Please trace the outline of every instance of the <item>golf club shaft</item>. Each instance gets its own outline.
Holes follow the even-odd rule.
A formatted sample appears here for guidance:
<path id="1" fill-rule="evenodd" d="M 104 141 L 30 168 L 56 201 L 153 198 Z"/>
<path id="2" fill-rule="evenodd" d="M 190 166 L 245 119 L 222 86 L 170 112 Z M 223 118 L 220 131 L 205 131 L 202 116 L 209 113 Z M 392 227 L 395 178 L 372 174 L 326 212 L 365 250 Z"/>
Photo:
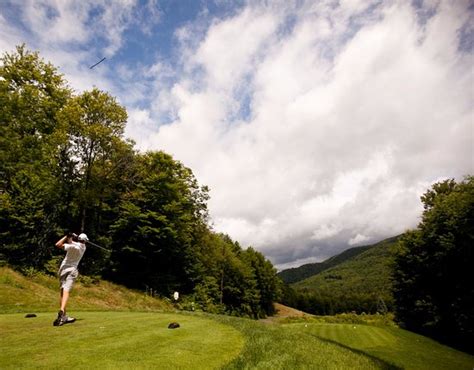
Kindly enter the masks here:
<path id="1" fill-rule="evenodd" d="M 86 243 L 101 249 L 108 252 L 111 252 L 111 250 L 104 248 L 90 241 L 87 241 Z"/>

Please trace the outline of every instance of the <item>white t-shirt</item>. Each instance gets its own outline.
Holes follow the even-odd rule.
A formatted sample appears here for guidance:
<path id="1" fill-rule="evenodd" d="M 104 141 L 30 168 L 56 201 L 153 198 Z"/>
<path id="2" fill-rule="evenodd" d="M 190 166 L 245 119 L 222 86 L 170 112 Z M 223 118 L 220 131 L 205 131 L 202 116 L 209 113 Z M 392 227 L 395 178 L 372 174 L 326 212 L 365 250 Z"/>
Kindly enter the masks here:
<path id="1" fill-rule="evenodd" d="M 60 268 L 65 266 L 70 267 L 77 267 L 86 249 L 85 243 L 81 243 L 73 241 L 70 243 L 65 243 L 63 244 L 66 255 L 64 259 L 61 264 Z"/>

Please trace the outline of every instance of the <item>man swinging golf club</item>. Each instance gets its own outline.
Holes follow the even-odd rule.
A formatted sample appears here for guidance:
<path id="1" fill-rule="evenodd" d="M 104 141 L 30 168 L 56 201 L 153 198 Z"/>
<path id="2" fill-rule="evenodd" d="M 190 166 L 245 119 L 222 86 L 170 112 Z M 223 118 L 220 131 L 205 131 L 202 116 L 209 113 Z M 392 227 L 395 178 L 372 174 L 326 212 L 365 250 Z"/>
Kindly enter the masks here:
<path id="1" fill-rule="evenodd" d="M 57 317 L 53 324 L 55 326 L 61 326 L 67 323 L 71 323 L 75 321 L 75 319 L 66 315 L 66 307 L 71 289 L 78 276 L 78 265 L 86 249 L 86 243 L 88 239 L 86 234 L 82 233 L 77 237 L 75 234 L 70 233 L 59 240 L 55 245 L 59 248 L 66 250 L 66 255 L 60 266 L 59 272 L 60 286 L 60 309 Z"/>

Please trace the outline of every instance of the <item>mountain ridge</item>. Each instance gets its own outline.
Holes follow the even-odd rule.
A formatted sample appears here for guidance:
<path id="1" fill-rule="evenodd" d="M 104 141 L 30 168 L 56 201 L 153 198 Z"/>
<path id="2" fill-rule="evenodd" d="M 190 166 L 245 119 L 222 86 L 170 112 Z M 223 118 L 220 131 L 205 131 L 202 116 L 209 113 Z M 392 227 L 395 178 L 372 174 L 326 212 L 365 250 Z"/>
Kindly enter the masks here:
<path id="1" fill-rule="evenodd" d="M 332 268 L 365 252 L 370 249 L 386 243 L 391 243 L 397 241 L 401 235 L 390 237 L 373 244 L 349 248 L 321 262 L 305 264 L 298 267 L 283 270 L 278 273 L 278 276 L 287 284 L 293 284 L 311 277 Z"/>

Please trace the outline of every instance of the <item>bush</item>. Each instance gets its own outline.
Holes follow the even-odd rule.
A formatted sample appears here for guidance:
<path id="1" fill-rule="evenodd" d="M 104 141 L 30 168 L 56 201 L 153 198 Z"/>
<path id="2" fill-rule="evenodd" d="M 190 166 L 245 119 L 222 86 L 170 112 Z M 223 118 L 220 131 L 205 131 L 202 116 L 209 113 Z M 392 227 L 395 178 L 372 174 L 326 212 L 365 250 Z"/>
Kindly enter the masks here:
<path id="1" fill-rule="evenodd" d="M 93 276 L 83 275 L 79 275 L 76 281 L 86 287 L 89 287 L 93 285 L 98 285 L 100 282 L 100 276 L 95 275 Z"/>
<path id="2" fill-rule="evenodd" d="M 45 263 L 44 268 L 45 272 L 50 275 L 55 276 L 59 273 L 58 272 L 62 258 L 64 258 L 61 256 L 56 256 L 54 257 Z"/>

